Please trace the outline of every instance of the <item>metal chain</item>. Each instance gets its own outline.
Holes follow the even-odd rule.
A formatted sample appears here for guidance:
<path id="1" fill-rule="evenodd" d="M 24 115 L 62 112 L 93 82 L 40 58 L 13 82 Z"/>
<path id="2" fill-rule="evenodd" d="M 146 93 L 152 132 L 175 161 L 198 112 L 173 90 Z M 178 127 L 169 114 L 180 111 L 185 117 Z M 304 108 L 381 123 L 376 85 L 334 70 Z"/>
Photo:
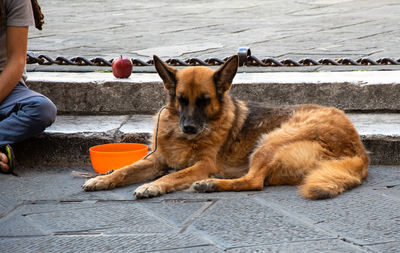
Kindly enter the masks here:
<path id="1" fill-rule="evenodd" d="M 268 58 L 260 59 L 252 55 L 250 49 L 246 47 L 242 48 L 239 48 L 237 53 L 239 56 L 239 65 L 242 66 L 277 67 L 286 66 L 286 67 L 322 65 L 331 65 L 336 66 L 351 65 L 355 66 L 368 65 L 400 65 L 400 58 L 398 59 L 386 57 L 375 60 L 368 58 L 360 58 L 356 60 L 348 58 L 340 58 L 336 59 L 324 58 L 317 60 L 309 58 L 304 58 L 298 61 L 289 58 L 289 59 L 278 60 L 274 58 Z M 53 65 L 55 64 L 60 65 L 92 66 L 112 66 L 113 59 L 109 60 L 100 57 L 94 58 L 90 60 L 80 56 L 69 59 L 65 57 L 59 56 L 54 59 L 47 55 L 42 54 L 36 57 L 32 52 L 27 52 L 26 64 Z M 204 60 L 197 58 L 191 58 L 184 60 L 176 58 L 171 58 L 166 60 L 166 63 L 173 66 L 209 66 L 222 65 L 229 57 L 223 59 L 217 58 L 208 58 Z M 146 61 L 131 58 L 132 62 L 134 66 L 152 66 L 154 63 L 152 59 Z"/>

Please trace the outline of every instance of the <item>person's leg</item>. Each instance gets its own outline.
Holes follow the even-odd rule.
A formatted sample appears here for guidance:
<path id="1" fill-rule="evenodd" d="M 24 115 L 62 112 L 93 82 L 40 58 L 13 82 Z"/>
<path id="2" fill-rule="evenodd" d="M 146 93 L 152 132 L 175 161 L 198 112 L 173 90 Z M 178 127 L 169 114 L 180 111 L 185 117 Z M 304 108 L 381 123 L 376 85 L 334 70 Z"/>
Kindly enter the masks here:
<path id="1" fill-rule="evenodd" d="M 13 90 L 0 104 L 0 172 L 7 173 L 12 173 L 14 165 L 14 157 L 12 148 L 9 144 L 20 142 L 41 132 L 55 120 L 56 112 L 57 111 L 55 106 L 49 99 L 38 93 L 30 89 L 22 83 L 18 83 Z"/>
<path id="2" fill-rule="evenodd" d="M 47 98 L 41 95 L 39 96 L 30 97 L 17 102 L 15 105 L 4 108 L 0 110 L 0 145 L 17 143 L 43 132 L 45 128 L 51 125 L 55 119 L 57 110 L 55 105 Z"/>

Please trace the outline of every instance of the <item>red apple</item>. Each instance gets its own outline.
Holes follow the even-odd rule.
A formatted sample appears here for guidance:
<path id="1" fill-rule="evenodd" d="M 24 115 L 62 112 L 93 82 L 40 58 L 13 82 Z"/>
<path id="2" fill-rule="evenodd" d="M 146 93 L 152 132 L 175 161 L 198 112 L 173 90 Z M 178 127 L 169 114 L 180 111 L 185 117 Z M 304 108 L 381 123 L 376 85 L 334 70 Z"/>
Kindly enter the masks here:
<path id="1" fill-rule="evenodd" d="M 116 58 L 112 61 L 112 71 L 113 75 L 117 78 L 127 78 L 131 75 L 132 71 L 132 61 L 128 58 L 123 58 L 122 55 L 120 57 Z"/>

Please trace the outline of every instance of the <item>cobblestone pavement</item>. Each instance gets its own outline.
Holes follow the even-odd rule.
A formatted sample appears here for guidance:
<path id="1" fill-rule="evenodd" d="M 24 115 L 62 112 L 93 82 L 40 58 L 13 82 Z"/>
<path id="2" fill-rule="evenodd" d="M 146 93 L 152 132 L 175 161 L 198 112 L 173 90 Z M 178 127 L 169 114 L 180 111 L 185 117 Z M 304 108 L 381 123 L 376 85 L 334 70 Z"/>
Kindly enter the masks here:
<path id="1" fill-rule="evenodd" d="M 201 194 L 190 192 L 177 192 L 153 199 L 135 200 L 132 194 L 137 185 L 130 186 L 109 191 L 85 192 L 79 187 L 85 180 L 72 175 L 71 170 L 87 170 L 88 168 L 55 167 L 49 168 L 25 168 L 19 171 L 20 177 L 0 174 L 0 252 L 7 252 L 206 252 L 398 252 L 400 248 L 400 166 L 371 166 L 369 177 L 361 186 L 330 200 L 318 201 L 310 201 L 299 196 L 295 187 L 268 187 L 259 192 L 219 193 Z"/>
<path id="2" fill-rule="evenodd" d="M 400 57 L 400 45 L 398 41 L 400 34 L 399 20 L 400 4 L 398 0 L 278 0 L 265 1 L 261 0 L 245 1 L 235 0 L 197 1 L 191 0 L 179 1 L 157 0 L 152 1 L 142 0 L 108 0 L 86 1 L 40 0 L 46 23 L 42 32 L 31 27 L 28 49 L 37 54 L 47 54 L 54 57 L 60 55 L 68 57 L 82 56 L 89 57 L 101 56 L 110 59 L 123 54 L 130 57 L 147 59 L 154 54 L 164 57 L 224 57 L 234 54 L 240 46 L 249 46 L 256 57 L 271 57 L 301 59 L 306 56 L 318 59 L 324 57 L 334 58 L 339 57 L 359 58 L 368 56 L 374 59 L 381 57 Z"/>

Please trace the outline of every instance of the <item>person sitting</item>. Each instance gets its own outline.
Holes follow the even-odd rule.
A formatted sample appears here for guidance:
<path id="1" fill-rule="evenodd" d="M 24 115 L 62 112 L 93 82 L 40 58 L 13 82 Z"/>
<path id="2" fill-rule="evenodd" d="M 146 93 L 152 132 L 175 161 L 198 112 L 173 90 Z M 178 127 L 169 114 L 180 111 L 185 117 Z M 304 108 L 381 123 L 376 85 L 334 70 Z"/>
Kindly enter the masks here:
<path id="1" fill-rule="evenodd" d="M 30 89 L 25 85 L 26 77 L 25 65 L 27 52 L 28 27 L 35 24 L 40 31 L 43 24 L 43 15 L 37 0 L 0 0 L 0 110 L 0 171 L 4 173 L 12 173 L 14 168 L 14 155 L 11 145 L 22 141 L 38 134 L 42 132 L 55 121 L 57 110 L 53 102 L 45 96 Z"/>

